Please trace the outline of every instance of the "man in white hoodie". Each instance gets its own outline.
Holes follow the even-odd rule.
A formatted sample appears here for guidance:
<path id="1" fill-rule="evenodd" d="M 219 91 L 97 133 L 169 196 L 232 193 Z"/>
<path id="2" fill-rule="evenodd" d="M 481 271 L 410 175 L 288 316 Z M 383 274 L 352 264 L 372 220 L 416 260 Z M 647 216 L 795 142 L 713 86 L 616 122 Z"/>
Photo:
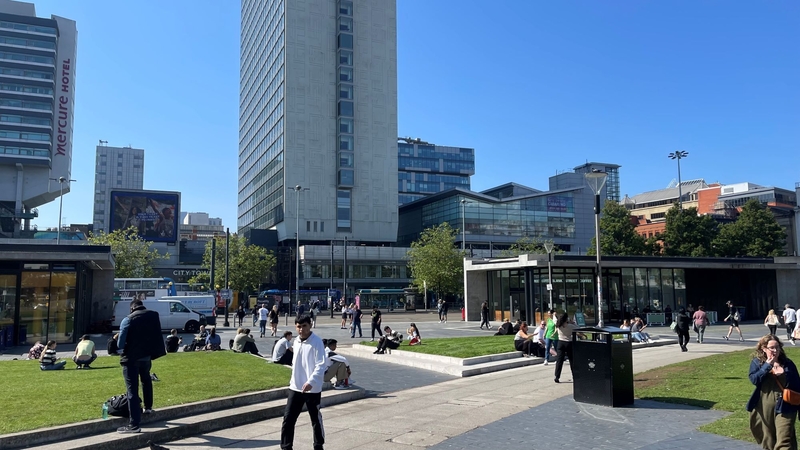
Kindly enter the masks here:
<path id="1" fill-rule="evenodd" d="M 313 432 L 313 450 L 323 450 L 324 434 L 320 405 L 324 374 L 327 367 L 327 359 L 325 347 L 321 339 L 311 332 L 311 318 L 305 314 L 297 317 L 295 322 L 298 335 L 293 342 L 293 363 L 288 396 L 284 414 L 281 432 L 281 450 L 292 450 L 296 422 L 304 404 L 306 406 L 311 420 Z"/>

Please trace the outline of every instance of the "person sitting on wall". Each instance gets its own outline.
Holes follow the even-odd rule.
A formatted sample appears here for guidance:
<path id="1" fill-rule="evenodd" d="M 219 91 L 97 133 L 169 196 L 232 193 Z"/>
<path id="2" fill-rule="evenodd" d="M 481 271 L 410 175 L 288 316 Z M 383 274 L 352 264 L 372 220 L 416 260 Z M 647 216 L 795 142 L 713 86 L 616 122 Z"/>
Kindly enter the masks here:
<path id="1" fill-rule="evenodd" d="M 328 360 L 328 364 L 324 376 L 324 381 L 329 382 L 335 378 L 334 389 L 345 389 L 350 385 L 349 380 L 351 372 L 348 362 L 344 356 L 340 355 L 335 352 L 338 342 L 336 339 L 324 339 L 323 342 L 326 347 Z"/>
<path id="2" fill-rule="evenodd" d="M 292 331 L 285 331 L 281 339 L 278 340 L 273 349 L 272 359 L 273 363 L 292 366 L 293 353 L 292 342 Z"/>
<path id="3" fill-rule="evenodd" d="M 403 338 L 401 334 L 392 330 L 388 325 L 384 329 L 385 334 L 381 336 L 378 343 L 378 347 L 374 354 L 384 354 L 386 349 L 398 349 Z"/>
<path id="4" fill-rule="evenodd" d="M 165 339 L 165 348 L 168 353 L 173 353 L 178 352 L 179 347 L 182 342 L 182 338 L 178 336 L 178 333 L 176 329 L 172 329 L 169 336 Z"/>
<path id="5" fill-rule="evenodd" d="M 249 328 L 241 329 L 240 327 L 240 331 L 233 340 L 232 351 L 239 353 L 250 353 L 257 356 L 262 357 L 255 343 L 255 339 L 250 334 L 251 330 Z"/>
<path id="6" fill-rule="evenodd" d="M 506 318 L 502 324 L 498 327 L 498 331 L 494 334 L 495 336 L 500 335 L 512 335 L 516 333 L 513 329 L 513 326 L 508 318 Z"/>
<path id="7" fill-rule="evenodd" d="M 93 341 L 91 341 L 89 335 L 83 335 L 76 347 L 76 349 L 72 359 L 77 366 L 77 369 L 91 369 L 90 364 L 96 360 L 97 356 L 95 349 L 95 345 Z"/>

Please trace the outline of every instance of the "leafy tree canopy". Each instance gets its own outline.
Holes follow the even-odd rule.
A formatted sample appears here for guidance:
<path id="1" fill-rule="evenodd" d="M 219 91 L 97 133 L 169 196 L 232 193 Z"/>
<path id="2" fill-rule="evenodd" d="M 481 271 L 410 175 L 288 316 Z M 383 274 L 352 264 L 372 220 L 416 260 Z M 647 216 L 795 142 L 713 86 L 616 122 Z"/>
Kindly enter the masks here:
<path id="1" fill-rule="evenodd" d="M 535 237 L 522 237 L 509 247 L 509 249 L 501 252 L 502 255 L 510 257 L 517 256 L 524 254 L 547 254 L 547 251 L 544 245 L 547 243 L 553 243 L 553 240 L 545 240 Z M 554 246 L 552 252 L 554 253 L 562 253 L 564 251 Z"/>
<path id="2" fill-rule="evenodd" d="M 231 289 L 249 293 L 257 290 L 263 281 L 271 275 L 276 262 L 275 256 L 260 246 L 248 244 L 245 238 L 233 233 L 230 238 L 228 283 Z M 210 273 L 201 273 L 191 279 L 190 283 L 207 285 L 211 288 L 217 285 L 221 287 L 225 287 L 225 275 L 226 241 L 225 237 L 216 237 L 215 267 L 214 282 L 209 284 Z M 210 270 L 211 263 L 212 241 L 206 243 L 202 267 Z"/>
<path id="3" fill-rule="evenodd" d="M 753 257 L 762 257 L 781 256 L 785 254 L 784 247 L 786 240 L 786 232 L 778 223 L 773 213 L 755 199 L 751 199 L 743 207 L 736 221 L 722 226 L 717 237 L 714 241 L 714 248 L 719 256 L 738 257 L 748 256 Z"/>
<path id="4" fill-rule="evenodd" d="M 139 236 L 136 227 L 116 230 L 110 233 L 90 233 L 88 240 L 89 244 L 110 246 L 115 259 L 116 266 L 115 271 L 115 278 L 135 278 L 150 277 L 154 276 L 153 266 L 154 262 L 161 259 L 167 259 L 169 255 L 160 255 L 156 249 L 151 248 L 152 242 L 145 240 Z"/>
<path id="5" fill-rule="evenodd" d="M 631 221 L 631 216 L 629 210 L 619 203 L 607 200 L 604 205 L 599 223 L 601 255 L 645 255 L 652 254 L 652 245 L 648 245 L 644 237 L 638 234 L 635 226 Z M 596 255 L 596 240 L 593 236 L 588 253 L 590 255 Z"/>
<path id="6" fill-rule="evenodd" d="M 682 210 L 676 204 L 667 211 L 665 229 L 662 239 L 665 254 L 669 256 L 681 256 L 702 257 L 714 255 L 712 244 L 717 235 L 717 223 L 711 216 L 705 215 L 699 216 L 696 207 L 690 207 Z"/>
<path id="7" fill-rule="evenodd" d="M 411 244 L 411 248 L 407 253 L 412 280 L 412 284 L 420 290 L 424 289 L 424 284 L 440 298 L 448 294 L 460 294 L 463 290 L 463 253 L 454 246 L 457 231 L 446 222 L 423 231 L 419 239 Z"/>

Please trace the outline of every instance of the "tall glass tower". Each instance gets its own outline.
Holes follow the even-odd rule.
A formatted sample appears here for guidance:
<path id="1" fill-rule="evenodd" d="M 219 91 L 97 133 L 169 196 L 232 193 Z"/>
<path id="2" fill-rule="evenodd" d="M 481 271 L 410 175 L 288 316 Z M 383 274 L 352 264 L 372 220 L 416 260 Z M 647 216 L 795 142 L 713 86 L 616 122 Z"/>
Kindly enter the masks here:
<path id="1" fill-rule="evenodd" d="M 289 8 L 286 0 L 241 0 L 240 107 L 238 227 L 240 232 L 256 229 L 276 228 L 279 241 L 294 240 L 298 221 L 300 239 L 305 242 L 324 242 L 345 237 L 363 242 L 395 242 L 397 229 L 397 106 L 396 5 L 393 0 L 361 2 L 346 0 L 292 0 Z"/>

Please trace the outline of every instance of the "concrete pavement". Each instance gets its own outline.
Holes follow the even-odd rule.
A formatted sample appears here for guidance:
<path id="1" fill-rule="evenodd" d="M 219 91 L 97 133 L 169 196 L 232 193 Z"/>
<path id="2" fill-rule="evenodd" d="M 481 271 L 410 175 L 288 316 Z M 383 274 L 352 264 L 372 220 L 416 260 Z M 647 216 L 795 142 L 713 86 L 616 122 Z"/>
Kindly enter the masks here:
<path id="1" fill-rule="evenodd" d="M 442 449 L 491 447 L 508 448 L 505 444 L 523 444 L 536 448 L 558 448 L 561 438 L 568 447 L 603 448 L 641 448 L 646 442 L 649 448 L 687 448 L 697 442 L 707 444 L 702 448 L 757 448 L 744 443 L 693 431 L 696 427 L 724 416 L 723 412 L 638 401 L 633 408 L 607 408 L 576 404 L 571 400 L 572 386 L 568 365 L 559 385 L 553 382 L 553 366 L 538 365 L 467 378 L 462 378 L 378 395 L 362 400 L 325 408 L 326 450 L 383 449 L 406 449 L 410 446 L 436 447 Z M 229 429 L 163 444 L 171 448 L 189 449 L 279 447 L 281 419 L 276 418 L 254 425 Z M 682 352 L 674 346 L 648 348 L 634 351 L 634 369 L 636 373 L 669 364 L 750 347 L 752 343 L 743 345 L 726 342 L 717 344 L 689 345 L 689 352 Z M 310 422 L 307 415 L 300 415 L 294 448 L 312 448 Z M 357 385 L 372 375 L 354 372 Z M 680 422 L 665 422 L 658 417 Z"/>

